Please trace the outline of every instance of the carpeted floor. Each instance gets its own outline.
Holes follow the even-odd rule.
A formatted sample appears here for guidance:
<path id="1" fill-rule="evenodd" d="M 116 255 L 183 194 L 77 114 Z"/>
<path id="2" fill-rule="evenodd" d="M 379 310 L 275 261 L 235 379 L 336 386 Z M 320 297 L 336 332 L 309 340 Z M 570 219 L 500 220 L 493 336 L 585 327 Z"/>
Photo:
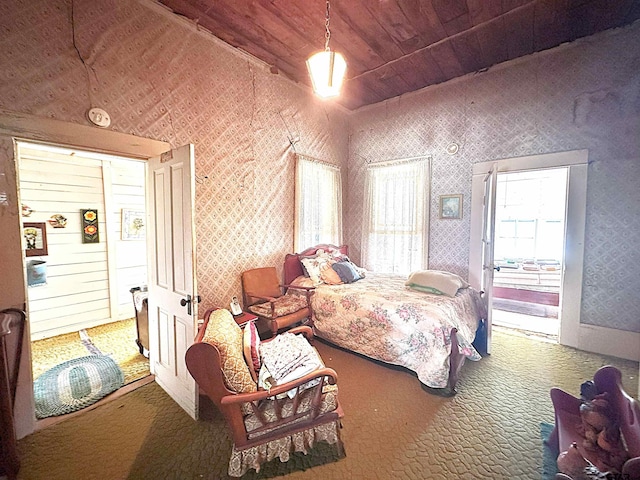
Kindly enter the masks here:
<path id="1" fill-rule="evenodd" d="M 33 379 L 38 378 L 42 373 L 67 360 L 93 354 L 102 354 L 111 356 L 121 368 L 125 376 L 124 384 L 127 384 L 149 375 L 149 360 L 141 355 L 135 340 L 137 336 L 135 319 L 128 319 L 87 329 L 85 337 L 78 332 L 70 333 L 32 342 L 32 357 Z"/>
<path id="2" fill-rule="evenodd" d="M 458 394 L 450 398 L 435 395 L 423 389 L 415 376 L 406 371 L 384 366 L 320 342 L 316 344 L 326 364 L 338 371 L 340 396 L 345 413 L 342 434 L 347 457 L 335 461 L 335 452 L 325 447 L 269 472 L 267 477 L 296 469 L 285 477 L 292 479 L 469 479 L 541 479 L 543 462 L 540 423 L 553 423 L 553 413 L 548 390 L 555 385 L 576 395 L 579 385 L 604 364 L 613 364 L 622 370 L 625 390 L 633 394 L 637 392 L 638 363 L 587 353 L 521 336 L 511 335 L 495 329 L 492 355 L 476 363 L 468 361 L 463 368 Z M 212 405 L 203 405 L 203 418 L 196 422 L 191 419 L 153 382 L 113 401 L 35 433 L 19 441 L 19 451 L 22 463 L 19 479 L 225 479 L 231 444 L 223 419 Z M 327 463 L 305 470 L 314 461 Z"/>

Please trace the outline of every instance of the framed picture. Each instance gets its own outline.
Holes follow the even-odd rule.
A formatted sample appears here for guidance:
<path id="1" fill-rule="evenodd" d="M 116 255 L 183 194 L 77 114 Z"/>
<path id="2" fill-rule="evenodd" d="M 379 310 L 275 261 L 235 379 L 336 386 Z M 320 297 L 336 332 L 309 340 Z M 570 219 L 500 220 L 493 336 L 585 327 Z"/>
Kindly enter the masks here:
<path id="1" fill-rule="evenodd" d="M 46 231 L 46 222 L 23 222 L 23 235 L 25 239 L 26 256 L 37 256 L 48 255 Z"/>
<path id="2" fill-rule="evenodd" d="M 122 240 L 141 240 L 145 238 L 145 222 L 146 218 L 145 213 L 146 212 L 132 209 L 122 209 Z"/>
<path id="3" fill-rule="evenodd" d="M 99 243 L 99 232 L 98 213 L 97 209 L 81 209 L 82 240 L 82 243 L 88 244 L 89 243 Z"/>
<path id="4" fill-rule="evenodd" d="M 452 194 L 450 195 L 441 195 L 439 198 L 439 218 L 444 219 L 462 219 L 463 199 L 463 194 Z"/>

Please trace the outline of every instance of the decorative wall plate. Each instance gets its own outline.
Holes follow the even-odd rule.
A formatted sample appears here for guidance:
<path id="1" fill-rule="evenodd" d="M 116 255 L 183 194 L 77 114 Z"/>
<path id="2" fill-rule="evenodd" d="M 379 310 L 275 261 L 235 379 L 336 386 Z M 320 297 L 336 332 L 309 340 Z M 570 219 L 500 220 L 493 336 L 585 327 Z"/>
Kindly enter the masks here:
<path id="1" fill-rule="evenodd" d="M 53 214 L 48 221 L 50 225 L 54 228 L 65 228 L 67 223 L 67 218 L 60 214 Z"/>

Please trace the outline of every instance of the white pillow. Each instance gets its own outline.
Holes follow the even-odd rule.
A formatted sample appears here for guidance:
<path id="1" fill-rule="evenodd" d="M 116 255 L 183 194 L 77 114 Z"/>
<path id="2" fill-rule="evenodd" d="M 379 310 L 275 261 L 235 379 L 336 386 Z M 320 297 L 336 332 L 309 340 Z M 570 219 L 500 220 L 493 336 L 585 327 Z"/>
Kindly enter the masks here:
<path id="1" fill-rule="evenodd" d="M 452 297 L 455 296 L 459 288 L 466 288 L 470 285 L 457 275 L 450 272 L 435 270 L 423 270 L 412 272 L 405 283 L 405 285 L 411 288 L 416 287 L 417 290 L 428 291 L 434 293 L 447 295 Z"/>

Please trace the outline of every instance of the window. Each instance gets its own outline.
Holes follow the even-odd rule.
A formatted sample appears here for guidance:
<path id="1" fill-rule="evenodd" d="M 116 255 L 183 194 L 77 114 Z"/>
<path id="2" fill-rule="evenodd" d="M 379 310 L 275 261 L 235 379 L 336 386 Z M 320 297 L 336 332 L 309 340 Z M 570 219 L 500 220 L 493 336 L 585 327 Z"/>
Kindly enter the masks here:
<path id="1" fill-rule="evenodd" d="M 295 233 L 294 248 L 296 252 L 320 243 L 328 243 L 340 245 L 342 238 L 342 190 L 340 169 L 336 166 L 306 157 L 298 155 L 296 163 L 295 210 Z"/>
<path id="2" fill-rule="evenodd" d="M 496 233 L 494 254 L 496 259 L 519 261 L 526 259 L 535 260 L 553 260 L 562 263 L 564 244 L 565 208 L 567 185 L 567 168 L 503 173 L 498 174 L 496 197 Z"/>
<path id="3" fill-rule="evenodd" d="M 407 274 L 415 270 L 422 269 L 426 265 L 429 190 L 428 181 L 429 162 L 426 158 L 421 160 L 404 161 L 369 165 L 366 176 L 366 186 L 363 228 L 363 263 L 365 267 L 377 272 Z"/>

